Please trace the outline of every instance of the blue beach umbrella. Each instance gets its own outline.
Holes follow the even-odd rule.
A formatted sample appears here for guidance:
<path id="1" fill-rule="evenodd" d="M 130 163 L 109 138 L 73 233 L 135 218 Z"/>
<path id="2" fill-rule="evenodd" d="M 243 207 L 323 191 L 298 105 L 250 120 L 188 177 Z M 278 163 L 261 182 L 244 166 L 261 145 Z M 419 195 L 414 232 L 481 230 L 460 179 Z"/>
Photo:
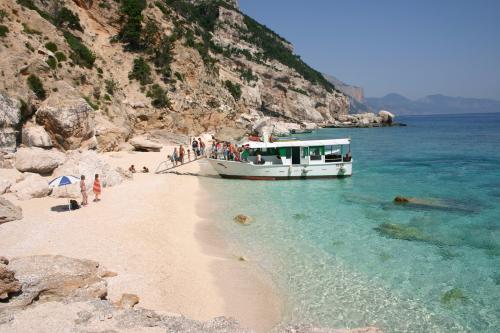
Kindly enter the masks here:
<path id="1" fill-rule="evenodd" d="M 65 186 L 78 183 L 80 180 L 80 178 L 70 175 L 63 175 L 65 176 L 60 176 L 56 178 L 49 182 L 49 187 L 53 188 L 58 187 Z M 69 210 L 71 210 L 71 206 L 69 203 L 68 206 Z M 68 190 L 65 187 L 66 191 Z"/>

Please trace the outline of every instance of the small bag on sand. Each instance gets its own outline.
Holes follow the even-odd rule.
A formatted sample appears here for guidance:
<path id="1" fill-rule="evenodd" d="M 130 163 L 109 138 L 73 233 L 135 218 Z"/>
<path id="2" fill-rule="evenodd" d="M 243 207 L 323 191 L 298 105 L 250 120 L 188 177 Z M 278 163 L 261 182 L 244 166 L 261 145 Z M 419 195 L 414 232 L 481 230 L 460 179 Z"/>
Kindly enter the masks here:
<path id="1" fill-rule="evenodd" d="M 70 208 L 71 210 L 75 210 L 80 208 L 80 206 L 76 200 L 70 200 Z"/>

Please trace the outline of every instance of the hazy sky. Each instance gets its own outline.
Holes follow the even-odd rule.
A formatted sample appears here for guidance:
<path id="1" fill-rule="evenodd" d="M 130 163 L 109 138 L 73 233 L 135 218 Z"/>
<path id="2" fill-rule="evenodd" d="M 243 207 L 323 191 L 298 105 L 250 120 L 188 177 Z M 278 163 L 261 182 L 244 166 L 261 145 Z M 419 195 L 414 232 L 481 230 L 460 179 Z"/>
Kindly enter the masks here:
<path id="1" fill-rule="evenodd" d="M 440 93 L 451 96 L 480 97 L 500 99 L 500 0 L 479 0 L 473 1 L 451 0 L 342 0 L 239 0 L 241 10 L 278 33 L 295 45 L 295 51 L 310 65 L 316 69 L 333 75 L 347 83 L 362 86 L 367 97 L 381 96 L 391 92 L 397 92 L 411 98 L 416 98 L 431 94 Z"/>

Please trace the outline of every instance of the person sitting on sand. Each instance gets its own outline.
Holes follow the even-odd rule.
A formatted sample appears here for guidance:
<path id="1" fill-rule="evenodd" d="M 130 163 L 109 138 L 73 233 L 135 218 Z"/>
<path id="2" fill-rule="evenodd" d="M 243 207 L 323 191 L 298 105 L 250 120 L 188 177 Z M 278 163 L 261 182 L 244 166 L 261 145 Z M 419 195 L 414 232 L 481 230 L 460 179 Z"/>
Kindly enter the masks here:
<path id="1" fill-rule="evenodd" d="M 95 174 L 95 178 L 93 186 L 93 190 L 95 197 L 93 201 L 95 202 L 100 201 L 99 197 L 101 193 L 101 186 L 98 174 Z"/>
<path id="2" fill-rule="evenodd" d="M 85 176 L 83 175 L 81 175 L 80 188 L 82 196 L 82 201 L 81 205 L 84 206 L 86 206 L 88 203 L 87 193 L 86 189 L 85 180 Z"/>
<path id="3" fill-rule="evenodd" d="M 143 166 L 142 171 L 142 173 L 149 173 L 149 169 L 145 166 Z"/>
<path id="4" fill-rule="evenodd" d="M 136 170 L 134 165 L 131 165 L 128 170 L 132 173 L 136 173 Z"/>

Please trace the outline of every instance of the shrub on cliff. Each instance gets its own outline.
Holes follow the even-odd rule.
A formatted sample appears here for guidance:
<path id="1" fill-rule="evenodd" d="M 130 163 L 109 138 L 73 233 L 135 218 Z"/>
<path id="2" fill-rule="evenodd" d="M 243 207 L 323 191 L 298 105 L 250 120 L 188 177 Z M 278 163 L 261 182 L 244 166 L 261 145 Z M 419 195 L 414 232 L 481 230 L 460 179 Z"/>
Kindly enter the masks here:
<path id="1" fill-rule="evenodd" d="M 141 38 L 142 24 L 142 12 L 146 7 L 146 0 L 121 0 L 121 6 L 120 10 L 124 18 L 125 23 L 119 32 L 118 36 L 121 41 L 126 44 L 128 49 L 134 51 L 139 51 L 143 49 L 143 46 Z"/>
<path id="2" fill-rule="evenodd" d="M 8 27 L 4 25 L 0 25 L 0 37 L 5 37 L 9 31 Z"/>
<path id="3" fill-rule="evenodd" d="M 66 7 L 57 7 L 54 12 L 53 21 L 54 25 L 61 28 L 65 26 L 71 29 L 76 30 L 83 32 L 83 28 L 80 24 L 80 20 L 78 16 Z"/>
<path id="4" fill-rule="evenodd" d="M 33 74 L 32 74 L 28 77 L 27 81 L 28 85 L 38 98 L 42 100 L 46 98 L 46 92 L 43 86 L 43 84 L 39 77 Z"/>
<path id="5" fill-rule="evenodd" d="M 240 85 L 238 84 L 236 84 L 228 80 L 226 80 L 224 84 L 227 89 L 231 94 L 236 101 L 238 101 L 241 97 L 242 94 Z"/>
<path id="6" fill-rule="evenodd" d="M 170 107 L 170 101 L 167 96 L 165 91 L 162 87 L 157 84 L 153 84 L 147 93 L 147 97 L 150 97 L 152 100 L 152 105 L 156 108 Z"/>
<path id="7" fill-rule="evenodd" d="M 56 52 L 58 49 L 56 44 L 52 42 L 49 42 L 45 43 L 45 48 L 52 52 Z"/>
<path id="8" fill-rule="evenodd" d="M 82 40 L 69 32 L 65 30 L 64 36 L 69 46 L 72 50 L 70 57 L 75 64 L 88 68 L 92 68 L 96 58 L 95 54 L 83 44 Z"/>
<path id="9" fill-rule="evenodd" d="M 140 82 L 141 85 L 145 85 L 151 83 L 152 83 L 151 74 L 151 69 L 148 63 L 146 62 L 144 58 L 140 57 L 135 59 L 134 58 L 134 62 L 132 70 L 129 74 L 128 76 L 130 80 L 134 79 Z"/>

